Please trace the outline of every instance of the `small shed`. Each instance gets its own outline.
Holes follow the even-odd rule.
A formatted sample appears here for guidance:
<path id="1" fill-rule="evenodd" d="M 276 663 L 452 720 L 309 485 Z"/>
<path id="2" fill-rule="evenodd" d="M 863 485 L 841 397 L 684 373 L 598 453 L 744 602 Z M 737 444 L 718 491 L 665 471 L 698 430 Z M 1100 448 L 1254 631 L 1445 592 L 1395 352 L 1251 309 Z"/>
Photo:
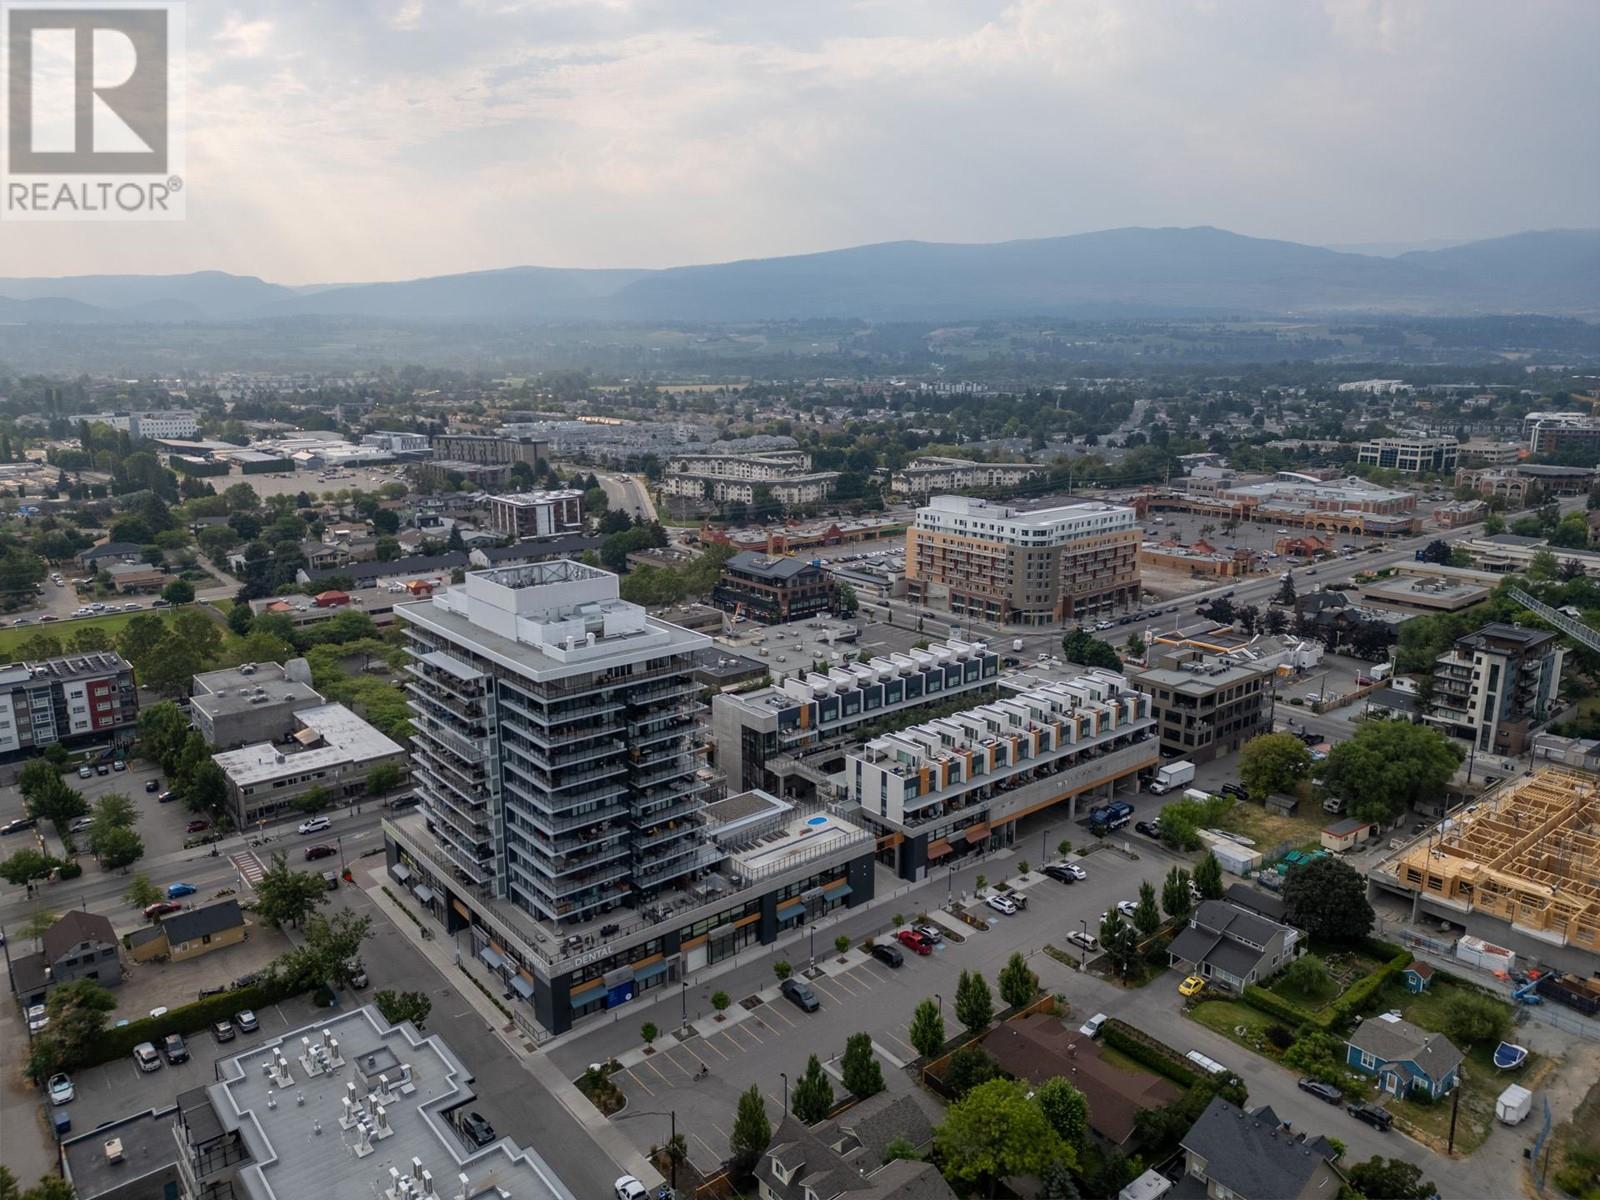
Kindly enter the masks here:
<path id="1" fill-rule="evenodd" d="M 1323 828 L 1320 837 L 1322 847 L 1330 851 L 1341 852 L 1358 848 L 1377 835 L 1378 829 L 1376 824 L 1353 818 L 1342 818 Z"/>
<path id="2" fill-rule="evenodd" d="M 1281 793 L 1269 794 L 1265 801 L 1264 805 L 1267 811 L 1284 816 L 1293 816 L 1297 810 L 1299 802 L 1296 797 Z"/>
<path id="3" fill-rule="evenodd" d="M 1402 980 L 1408 991 L 1415 994 L 1427 991 L 1435 971 L 1428 963 L 1420 961 L 1414 961 L 1402 971 Z"/>

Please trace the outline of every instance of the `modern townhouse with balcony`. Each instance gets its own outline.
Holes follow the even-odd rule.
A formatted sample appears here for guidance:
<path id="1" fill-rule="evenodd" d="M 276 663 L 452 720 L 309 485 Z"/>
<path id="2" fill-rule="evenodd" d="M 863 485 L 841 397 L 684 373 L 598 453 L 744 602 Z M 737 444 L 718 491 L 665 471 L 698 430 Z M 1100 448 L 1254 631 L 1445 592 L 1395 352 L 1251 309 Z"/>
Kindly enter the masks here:
<path id="1" fill-rule="evenodd" d="M 1067 820 L 1076 819 L 1079 799 L 1102 799 L 1137 788 L 1137 774 L 1157 765 L 1159 744 L 1150 698 L 1133 690 L 1121 675 L 1095 669 L 1078 677 L 1007 695 L 993 702 L 872 739 L 846 759 L 846 790 L 856 817 L 878 836 L 879 860 L 894 867 L 901 878 L 915 881 L 969 853 L 1015 844 L 1018 821 L 1031 814 L 1060 805 Z"/>
<path id="2" fill-rule="evenodd" d="M 713 697 L 711 718 L 717 765 L 735 789 L 761 788 L 781 795 L 805 794 L 807 786 L 822 789 L 828 785 L 815 776 L 819 768 L 835 768 L 832 756 L 820 763 L 806 762 L 819 752 L 833 746 L 842 765 L 844 741 L 857 730 L 891 720 L 932 703 L 996 687 L 1000 669 L 1000 658 L 981 643 L 951 641 L 832 667 L 824 674 L 813 672 L 743 694 L 723 693 Z"/>
<path id="3" fill-rule="evenodd" d="M 566 560 L 474 572 L 426 601 L 397 608 L 409 641 L 414 776 L 422 808 L 384 823 L 390 872 L 456 940 L 524 1002 L 517 1019 L 552 1032 L 677 980 L 722 948 L 778 936 L 780 904 L 793 921 L 837 903 L 858 903 L 872 894 L 871 839 L 835 817 L 822 838 L 810 812 L 757 792 L 708 805 L 694 658 L 711 640 L 649 616 L 642 607 L 620 600 L 616 575 Z M 764 824 L 759 848 L 744 844 L 751 821 Z"/>
<path id="4" fill-rule="evenodd" d="M 1517 756 L 1529 747 L 1534 731 L 1548 719 L 1558 691 L 1564 654 L 1558 633 L 1494 621 L 1457 640 L 1448 652 L 1437 659 L 1431 676 L 1432 688 L 1422 717 L 1449 735 L 1469 742 L 1476 751 Z"/>

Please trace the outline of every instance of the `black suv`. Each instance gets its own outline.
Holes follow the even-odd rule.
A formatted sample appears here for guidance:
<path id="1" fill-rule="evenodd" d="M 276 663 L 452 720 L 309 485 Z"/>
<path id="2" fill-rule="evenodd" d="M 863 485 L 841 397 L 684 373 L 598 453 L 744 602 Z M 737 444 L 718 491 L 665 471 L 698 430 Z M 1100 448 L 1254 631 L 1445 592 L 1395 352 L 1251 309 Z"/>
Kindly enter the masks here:
<path id="1" fill-rule="evenodd" d="M 1379 1106 L 1365 1102 L 1358 1102 L 1347 1105 L 1347 1112 L 1356 1119 L 1364 1122 L 1381 1131 L 1386 1132 L 1391 1128 L 1393 1118 L 1386 1110 Z"/>
<path id="2" fill-rule="evenodd" d="M 816 1012 L 821 1008 L 814 992 L 804 983 L 792 978 L 784 980 L 781 985 L 781 993 L 805 1012 Z"/>
<path id="3" fill-rule="evenodd" d="M 497 1136 L 491 1123 L 478 1112 L 470 1112 L 462 1119 L 461 1126 L 463 1135 L 470 1144 L 477 1148 L 485 1147 L 495 1141 Z"/>
<path id="4" fill-rule="evenodd" d="M 162 1047 L 165 1058 L 169 1064 L 175 1065 L 188 1061 L 190 1056 L 183 1038 L 180 1034 L 174 1033 L 166 1036 Z"/>
<path id="5" fill-rule="evenodd" d="M 1043 874 L 1064 884 L 1072 884 L 1076 883 L 1076 877 L 1062 865 L 1052 864 L 1043 868 Z"/>
<path id="6" fill-rule="evenodd" d="M 875 943 L 871 948 L 871 953 L 874 958 L 892 968 L 898 968 L 903 964 L 904 956 L 898 947 L 884 943 Z"/>

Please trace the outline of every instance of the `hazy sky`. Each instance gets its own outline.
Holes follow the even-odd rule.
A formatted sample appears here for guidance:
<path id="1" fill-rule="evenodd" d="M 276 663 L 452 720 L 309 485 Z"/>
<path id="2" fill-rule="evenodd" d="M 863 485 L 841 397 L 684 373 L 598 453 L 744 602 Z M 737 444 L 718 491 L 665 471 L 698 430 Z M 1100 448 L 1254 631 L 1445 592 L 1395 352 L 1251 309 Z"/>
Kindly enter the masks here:
<path id="1" fill-rule="evenodd" d="M 514 265 L 654 266 L 790 253 L 902 238 L 982 242 L 1135 225 L 1215 225 L 1249 234 L 1328 244 L 1487 236 L 1527 229 L 1600 225 L 1600 4 L 1592 0 L 1151 0 L 783 0 L 190 0 L 188 221 L 181 225 L 0 225 L 0 275 L 225 270 L 289 283 L 396 278 Z"/>

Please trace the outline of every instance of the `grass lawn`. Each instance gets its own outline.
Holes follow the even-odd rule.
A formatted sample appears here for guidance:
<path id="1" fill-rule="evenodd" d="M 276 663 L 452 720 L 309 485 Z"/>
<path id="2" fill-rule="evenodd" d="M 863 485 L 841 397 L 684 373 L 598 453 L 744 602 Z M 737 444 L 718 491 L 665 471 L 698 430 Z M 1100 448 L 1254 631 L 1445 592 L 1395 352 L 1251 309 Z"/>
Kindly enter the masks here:
<path id="1" fill-rule="evenodd" d="M 1279 1052 L 1266 1037 L 1267 1029 L 1280 1023 L 1273 1018 L 1240 1001 L 1216 999 L 1203 1001 L 1188 1008 L 1188 1015 L 1199 1023 L 1246 1048 L 1276 1061 Z"/>
<path id="2" fill-rule="evenodd" d="M 1270 990 L 1281 997 L 1311 1010 L 1316 1010 L 1329 1003 L 1339 995 L 1342 990 L 1337 981 L 1330 977 L 1326 984 L 1312 992 L 1307 992 L 1292 986 L 1281 976 L 1270 985 Z"/>
<path id="3" fill-rule="evenodd" d="M 1315 816 L 1303 813 L 1292 816 L 1279 815 L 1251 802 L 1240 801 L 1217 824 L 1221 828 L 1248 836 L 1255 840 L 1257 849 L 1265 852 L 1283 843 L 1299 846 L 1307 843 L 1320 844 L 1320 833 L 1324 823 L 1325 814 L 1319 813 Z"/>
<path id="4" fill-rule="evenodd" d="M 1491 1065 L 1491 1049 L 1484 1051 L 1481 1063 L 1476 1050 L 1468 1056 L 1456 1120 L 1454 1148 L 1457 1153 L 1470 1154 L 1482 1144 L 1493 1126 L 1495 1102 L 1508 1080 Z M 1415 1127 L 1442 1152 L 1448 1143 L 1454 1096 L 1449 1096 L 1428 1105 L 1411 1099 L 1404 1100 L 1386 1099 L 1386 1106 L 1396 1117 Z"/>
<path id="5" fill-rule="evenodd" d="M 1141 1075 L 1148 1075 L 1152 1073 L 1149 1069 L 1127 1055 L 1103 1042 L 1099 1042 L 1098 1047 L 1100 1056 L 1103 1061 L 1119 1069 L 1129 1073 Z"/>
<path id="6" fill-rule="evenodd" d="M 140 612 L 128 612 L 99 617 L 63 620 L 41 624 L 35 621 L 28 626 L 7 628 L 0 631 L 0 659 L 13 654 L 16 647 L 37 633 L 47 633 L 66 643 L 78 629 L 91 627 L 103 629 L 113 640 L 133 617 L 145 614 Z M 173 610 L 155 610 L 159 615 Z"/>

